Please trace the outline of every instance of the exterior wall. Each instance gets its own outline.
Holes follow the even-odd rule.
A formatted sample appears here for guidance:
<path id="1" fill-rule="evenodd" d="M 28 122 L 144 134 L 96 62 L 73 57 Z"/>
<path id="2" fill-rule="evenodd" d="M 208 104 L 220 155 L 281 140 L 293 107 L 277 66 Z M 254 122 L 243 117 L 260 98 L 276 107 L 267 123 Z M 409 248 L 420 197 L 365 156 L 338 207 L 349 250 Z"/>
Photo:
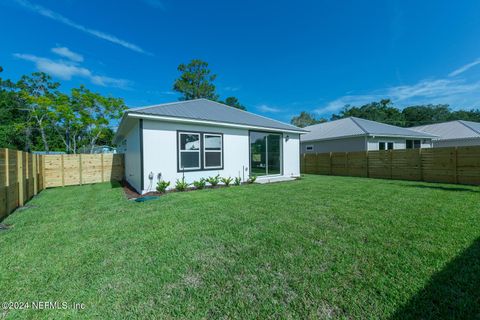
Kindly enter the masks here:
<path id="1" fill-rule="evenodd" d="M 140 143 L 140 130 L 139 119 L 134 126 L 126 136 L 125 142 L 123 144 L 123 150 L 125 154 L 125 178 L 129 184 L 137 190 L 140 190 L 141 180 L 141 159 L 140 150 L 141 152 Z"/>
<path id="2" fill-rule="evenodd" d="M 374 151 L 379 150 L 379 142 L 383 141 L 386 142 L 394 142 L 394 150 L 401 149 L 406 149 L 406 142 L 407 138 L 379 137 L 374 137 L 376 138 L 369 137 L 368 140 L 368 151 Z M 421 140 L 421 148 L 430 148 L 432 147 L 431 140 L 429 139 L 414 139 L 417 140 Z"/>
<path id="3" fill-rule="evenodd" d="M 301 142 L 301 153 L 316 153 L 339 152 L 346 152 L 365 151 L 366 149 L 365 137 L 360 137 L 348 138 L 308 142 L 310 141 Z M 313 151 L 306 151 L 306 146 L 310 146 L 311 144 L 313 147 Z"/>
<path id="4" fill-rule="evenodd" d="M 171 182 L 170 189 L 174 187 L 175 181 L 182 178 L 183 174 L 188 183 L 219 174 L 224 177 L 240 177 L 245 181 L 249 176 L 250 159 L 249 130 L 245 129 L 200 125 L 187 124 L 149 120 L 143 119 L 143 175 L 144 183 L 142 193 L 154 191 L 160 174 L 162 179 Z M 178 172 L 177 164 L 178 160 L 177 139 L 177 131 L 214 132 L 223 134 L 223 169 Z M 283 133 L 283 157 L 282 162 L 284 175 L 300 176 L 299 144 L 299 134 L 290 134 Z M 151 172 L 153 179 L 149 178 Z M 285 141 L 288 134 L 289 140 Z"/>
<path id="5" fill-rule="evenodd" d="M 473 138 L 471 139 L 465 139 L 445 140 L 441 140 L 433 141 L 433 146 L 436 147 L 451 147 L 472 146 L 480 146 L 480 138 Z"/>
<path id="6" fill-rule="evenodd" d="M 293 176 L 295 177 L 300 176 L 300 152 L 299 154 L 300 146 L 300 134 L 291 134 L 283 133 L 283 175 L 288 176 Z M 286 136 L 290 137 L 287 142 Z"/>
<path id="7" fill-rule="evenodd" d="M 394 149 L 406 149 L 406 142 L 407 138 L 389 137 L 370 137 L 366 138 L 362 136 L 360 137 L 337 139 L 318 141 L 310 142 L 306 141 L 301 143 L 301 153 L 317 153 L 340 152 L 374 151 L 379 150 L 379 142 L 383 141 L 386 142 L 394 142 Z M 421 139 L 421 148 L 428 148 L 432 147 L 432 143 L 430 139 Z M 314 150 L 308 151 L 307 152 L 306 147 L 312 145 Z"/>

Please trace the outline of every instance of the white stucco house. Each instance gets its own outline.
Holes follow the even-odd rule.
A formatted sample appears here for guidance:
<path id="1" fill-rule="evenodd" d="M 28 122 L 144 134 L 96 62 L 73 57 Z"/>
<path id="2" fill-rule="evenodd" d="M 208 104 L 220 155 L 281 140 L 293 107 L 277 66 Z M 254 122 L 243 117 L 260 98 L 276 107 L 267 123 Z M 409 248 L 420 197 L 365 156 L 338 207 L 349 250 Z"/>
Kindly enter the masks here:
<path id="1" fill-rule="evenodd" d="M 451 147 L 474 146 L 480 146 L 480 123 L 476 122 L 460 120 L 455 120 L 447 122 L 413 127 L 410 129 L 417 131 L 436 135 L 437 137 L 433 139 L 433 147 Z"/>
<path id="2" fill-rule="evenodd" d="M 244 182 L 251 175 L 256 175 L 258 179 L 276 177 L 296 177 L 300 175 L 300 135 L 307 131 L 300 128 L 216 102 L 205 99 L 197 99 L 163 104 L 126 110 L 122 118 L 113 141 L 125 155 L 125 180 L 141 194 L 154 190 L 159 179 L 172 182 L 170 188 L 174 187 L 175 181 L 184 177 L 188 183 L 219 174 L 223 177 L 240 177 Z"/>
<path id="3" fill-rule="evenodd" d="M 427 148 L 432 147 L 432 138 L 437 137 L 429 133 L 422 132 L 369 120 L 353 117 L 349 117 L 343 119 L 327 122 L 305 127 L 309 132 L 301 136 L 301 153 L 353 152 L 364 151 Z"/>

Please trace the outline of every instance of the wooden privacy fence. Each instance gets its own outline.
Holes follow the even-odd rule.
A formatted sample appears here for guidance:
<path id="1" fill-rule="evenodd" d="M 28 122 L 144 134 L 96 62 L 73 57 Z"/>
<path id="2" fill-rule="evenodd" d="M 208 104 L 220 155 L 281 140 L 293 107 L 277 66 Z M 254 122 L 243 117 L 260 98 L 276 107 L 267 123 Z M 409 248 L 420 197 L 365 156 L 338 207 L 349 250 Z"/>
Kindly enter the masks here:
<path id="1" fill-rule="evenodd" d="M 0 221 L 18 207 L 23 205 L 35 195 L 46 188 L 63 186 L 88 184 L 115 180 L 119 181 L 123 179 L 124 173 L 124 158 L 122 154 L 88 154 L 66 155 L 37 155 L 10 149 L 0 149 Z"/>
<path id="2" fill-rule="evenodd" d="M 89 184 L 109 181 L 113 180 L 118 181 L 122 180 L 124 175 L 124 159 L 123 154 L 70 154 L 68 155 L 47 155 L 43 156 L 44 161 L 43 174 L 45 180 L 44 184 L 45 188 L 61 186 Z"/>
<path id="3" fill-rule="evenodd" d="M 435 182 L 480 185 L 480 146 L 476 147 L 462 147 L 418 149 L 356 152 L 309 153 L 303 154 L 301 158 L 301 173 L 378 178 Z"/>

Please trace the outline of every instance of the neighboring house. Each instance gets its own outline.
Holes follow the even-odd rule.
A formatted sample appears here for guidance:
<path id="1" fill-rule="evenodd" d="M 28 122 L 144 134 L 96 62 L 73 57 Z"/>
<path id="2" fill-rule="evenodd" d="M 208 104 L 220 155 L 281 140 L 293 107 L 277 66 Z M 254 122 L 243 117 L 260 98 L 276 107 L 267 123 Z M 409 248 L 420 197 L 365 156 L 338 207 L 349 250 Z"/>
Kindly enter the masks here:
<path id="1" fill-rule="evenodd" d="M 480 123 L 460 120 L 453 121 L 435 124 L 413 127 L 411 129 L 421 132 L 433 134 L 439 137 L 433 139 L 433 147 L 445 147 L 468 146 L 480 146 Z"/>
<path id="2" fill-rule="evenodd" d="M 262 176 L 295 177 L 300 175 L 299 159 L 300 135 L 307 131 L 294 126 L 205 99 L 196 99 L 127 110 L 123 116 L 113 142 L 119 144 L 125 155 L 125 178 L 138 192 L 143 193 L 154 190 L 159 178 L 171 182 L 170 188 L 174 187 L 175 181 L 184 177 L 188 183 L 219 174 L 224 177 L 241 177 L 244 182 L 251 175 Z"/>
<path id="3" fill-rule="evenodd" d="M 354 117 L 351 117 L 318 124 L 306 127 L 309 132 L 301 137 L 301 153 L 349 152 L 400 149 L 428 148 L 431 147 L 431 141 L 434 135 L 386 124 Z"/>
<path id="4" fill-rule="evenodd" d="M 78 149 L 77 153 L 86 154 L 113 154 L 117 153 L 117 148 L 105 145 L 100 145 L 102 146 L 94 146 L 93 148 L 89 146 L 82 147 Z"/>

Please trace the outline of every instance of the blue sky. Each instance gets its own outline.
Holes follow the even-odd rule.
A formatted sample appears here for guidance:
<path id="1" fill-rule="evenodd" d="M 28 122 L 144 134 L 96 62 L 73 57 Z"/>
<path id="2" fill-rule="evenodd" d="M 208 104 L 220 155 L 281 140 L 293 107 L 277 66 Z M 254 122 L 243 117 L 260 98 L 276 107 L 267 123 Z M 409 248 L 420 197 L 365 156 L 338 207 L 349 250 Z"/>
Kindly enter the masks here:
<path id="1" fill-rule="evenodd" d="M 463 1 L 454 3 L 450 1 L 257 1 L 224 1 L 140 0 L 135 1 L 45 0 L 0 0 L 0 27 L 1 33 L 0 62 L 4 69 L 1 77 L 16 79 L 23 74 L 39 70 L 48 72 L 61 82 L 64 91 L 83 83 L 92 90 L 124 98 L 130 107 L 175 101 L 179 98 L 172 90 L 172 82 L 179 75 L 175 67 L 196 57 L 207 61 L 218 77 L 215 83 L 220 97 L 235 96 L 251 111 L 284 121 L 304 110 L 326 117 L 338 111 L 347 103 L 356 105 L 383 98 L 391 98 L 399 106 L 421 103 L 449 103 L 454 109 L 480 107 L 480 32 L 480 1 Z"/>

